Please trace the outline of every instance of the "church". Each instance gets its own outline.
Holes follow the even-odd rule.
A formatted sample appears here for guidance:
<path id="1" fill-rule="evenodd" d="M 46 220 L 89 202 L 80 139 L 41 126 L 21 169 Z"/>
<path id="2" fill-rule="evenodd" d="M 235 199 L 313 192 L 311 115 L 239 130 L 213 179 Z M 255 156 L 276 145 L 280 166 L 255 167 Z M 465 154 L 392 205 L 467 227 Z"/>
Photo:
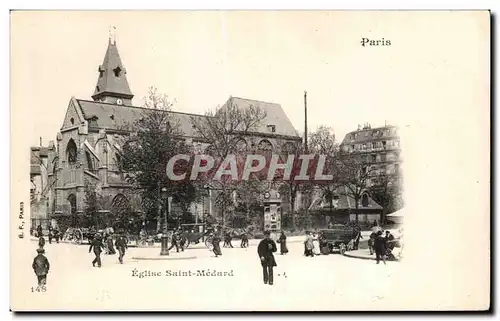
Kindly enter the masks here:
<path id="1" fill-rule="evenodd" d="M 121 169 L 122 148 L 126 135 L 130 134 L 130 125 L 140 118 L 145 108 L 133 104 L 134 95 L 127 80 L 127 71 L 121 60 L 116 42 L 109 39 L 107 48 L 102 64 L 98 66 L 97 83 L 92 96 L 86 99 L 70 98 L 62 124 L 55 141 L 50 141 L 48 146 L 31 147 L 31 168 L 30 175 L 32 184 L 31 191 L 32 227 L 42 223 L 45 227 L 50 220 L 54 223 L 60 220 L 81 216 L 84 210 L 85 190 L 86 183 L 92 184 L 103 199 L 100 210 L 103 214 L 124 211 L 142 213 L 139 196 L 132 191 L 132 187 L 125 180 L 125 173 Z M 260 107 L 267 115 L 258 128 L 246 139 L 245 144 L 260 149 L 273 149 L 284 143 L 299 144 L 303 141 L 279 104 L 235 97 L 230 97 L 225 104 L 234 104 L 239 108 Z M 178 122 L 187 142 L 202 152 L 207 146 L 194 131 L 190 118 L 207 116 L 174 111 L 169 111 Z M 210 200 L 205 199 L 200 202 L 192 205 L 192 212 L 196 217 L 207 213 L 216 213 Z"/>

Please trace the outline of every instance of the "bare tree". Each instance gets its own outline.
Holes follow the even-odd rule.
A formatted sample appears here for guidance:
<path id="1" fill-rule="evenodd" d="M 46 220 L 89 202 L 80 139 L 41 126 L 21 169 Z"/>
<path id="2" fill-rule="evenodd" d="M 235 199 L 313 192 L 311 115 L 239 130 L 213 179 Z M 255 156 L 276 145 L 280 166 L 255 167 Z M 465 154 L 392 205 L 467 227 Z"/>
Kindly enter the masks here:
<path id="1" fill-rule="evenodd" d="M 317 184 L 321 192 L 321 197 L 329 203 L 330 212 L 333 212 L 333 204 L 337 188 L 343 185 L 342 165 L 340 167 L 338 162 L 339 150 L 339 146 L 335 139 L 335 135 L 331 127 L 324 126 L 320 126 L 317 130 L 309 135 L 309 147 L 312 152 L 316 154 L 325 156 L 324 173 L 327 174 L 332 175 L 332 180 L 320 182 L 320 184 Z"/>
<path id="2" fill-rule="evenodd" d="M 387 214 L 393 211 L 398 210 L 402 207 L 401 188 L 399 182 L 399 177 L 396 175 L 384 173 L 380 175 L 373 179 L 374 183 L 369 188 L 371 196 L 375 202 L 382 206 L 383 210 L 381 220 L 384 224 Z"/>
<path id="3" fill-rule="evenodd" d="M 229 154 L 240 154 L 248 152 L 248 145 L 242 148 L 241 142 L 253 132 L 257 130 L 260 124 L 266 117 L 266 113 L 261 108 L 252 105 L 244 108 L 240 108 L 230 99 L 227 104 L 212 111 L 207 112 L 204 117 L 191 117 L 191 122 L 196 135 L 209 144 L 207 152 L 219 160 L 224 160 Z M 233 194 L 237 189 L 238 184 L 233 181 L 226 180 L 216 181 L 212 182 L 214 189 L 218 191 L 218 195 L 216 200 L 216 204 L 222 211 L 222 222 L 224 226 L 226 222 L 226 210 L 231 210 L 234 204 Z"/>
<path id="4" fill-rule="evenodd" d="M 345 188 L 344 195 L 351 198 L 355 201 L 356 221 L 358 223 L 359 211 L 359 203 L 364 193 L 368 191 L 371 177 L 373 176 L 373 167 L 363 162 L 359 159 L 350 155 L 341 155 L 337 162 L 338 170 L 341 175 L 342 184 Z"/>

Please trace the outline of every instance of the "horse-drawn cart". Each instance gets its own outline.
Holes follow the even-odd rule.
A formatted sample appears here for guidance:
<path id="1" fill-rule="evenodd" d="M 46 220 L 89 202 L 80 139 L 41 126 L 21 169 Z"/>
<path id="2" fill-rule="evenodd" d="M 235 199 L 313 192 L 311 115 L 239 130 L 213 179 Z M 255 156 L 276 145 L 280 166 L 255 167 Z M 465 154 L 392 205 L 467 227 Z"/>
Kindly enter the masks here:
<path id="1" fill-rule="evenodd" d="M 356 236 L 356 232 L 354 228 L 350 226 L 336 225 L 329 229 L 325 229 L 320 231 L 320 246 L 327 246 L 329 250 L 329 253 L 333 253 L 335 251 L 339 251 L 343 255 L 347 251 L 352 250 L 352 246 L 350 246 Z"/>
<path id="2" fill-rule="evenodd" d="M 85 241 L 89 243 L 91 242 L 97 232 L 95 229 L 87 228 L 76 228 L 70 227 L 64 232 L 62 240 L 70 242 L 74 244 L 81 244 L 85 242 Z"/>

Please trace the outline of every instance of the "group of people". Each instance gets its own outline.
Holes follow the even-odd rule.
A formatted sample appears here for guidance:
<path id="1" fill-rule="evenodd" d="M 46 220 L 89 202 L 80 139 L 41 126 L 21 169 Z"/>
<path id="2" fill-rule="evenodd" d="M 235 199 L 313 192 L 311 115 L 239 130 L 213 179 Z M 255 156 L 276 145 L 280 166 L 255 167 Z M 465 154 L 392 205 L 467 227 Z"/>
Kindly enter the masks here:
<path id="1" fill-rule="evenodd" d="M 380 229 L 376 230 L 374 229 L 370 236 L 369 242 L 368 242 L 370 254 L 372 256 L 375 252 L 377 265 L 381 259 L 385 265 L 386 261 L 386 257 L 389 260 L 396 260 L 396 259 L 392 252 L 395 246 L 397 241 L 390 231 L 385 231 L 385 233 Z"/>
<path id="2" fill-rule="evenodd" d="M 307 257 L 313 257 L 316 255 L 320 255 L 321 253 L 320 248 L 320 244 L 321 238 L 318 234 L 314 232 L 306 231 L 306 237 L 304 243 L 304 255 Z"/>
<path id="3" fill-rule="evenodd" d="M 127 243 L 128 243 L 127 239 L 123 233 L 118 233 L 115 239 L 114 246 L 113 245 L 113 236 L 105 232 L 102 234 L 100 233 L 96 233 L 90 244 L 89 253 L 93 252 L 95 256 L 94 261 L 93 259 L 92 264 L 95 268 L 96 264 L 99 268 L 102 266 L 101 253 L 104 251 L 107 255 L 112 255 L 116 254 L 115 246 L 118 251 L 119 257 L 119 262 L 123 265 L 123 260 L 125 253 L 128 248 Z"/>

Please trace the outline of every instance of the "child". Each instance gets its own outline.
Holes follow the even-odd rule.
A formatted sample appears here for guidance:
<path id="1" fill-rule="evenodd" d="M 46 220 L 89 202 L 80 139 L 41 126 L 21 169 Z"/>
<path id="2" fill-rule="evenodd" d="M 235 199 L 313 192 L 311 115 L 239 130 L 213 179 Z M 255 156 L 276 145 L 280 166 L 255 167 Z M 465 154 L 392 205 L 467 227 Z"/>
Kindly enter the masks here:
<path id="1" fill-rule="evenodd" d="M 46 283 L 47 275 L 49 271 L 50 265 L 48 260 L 44 255 L 45 252 L 43 248 L 38 248 L 37 251 L 38 254 L 34 259 L 32 266 L 36 275 L 37 275 L 38 281 L 38 285 L 37 290 L 45 288 Z"/>

